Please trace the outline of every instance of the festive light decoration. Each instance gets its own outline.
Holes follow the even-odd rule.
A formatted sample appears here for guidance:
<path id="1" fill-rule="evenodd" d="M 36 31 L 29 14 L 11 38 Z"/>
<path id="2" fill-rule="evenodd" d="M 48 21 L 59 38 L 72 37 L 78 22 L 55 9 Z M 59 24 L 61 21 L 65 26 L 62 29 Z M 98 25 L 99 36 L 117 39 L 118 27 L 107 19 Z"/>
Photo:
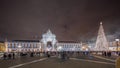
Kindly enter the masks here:
<path id="1" fill-rule="evenodd" d="M 109 49 L 108 42 L 105 35 L 103 27 L 102 22 L 100 22 L 100 28 L 99 29 L 97 38 L 95 48 L 94 50 L 97 51 L 108 51 Z"/>

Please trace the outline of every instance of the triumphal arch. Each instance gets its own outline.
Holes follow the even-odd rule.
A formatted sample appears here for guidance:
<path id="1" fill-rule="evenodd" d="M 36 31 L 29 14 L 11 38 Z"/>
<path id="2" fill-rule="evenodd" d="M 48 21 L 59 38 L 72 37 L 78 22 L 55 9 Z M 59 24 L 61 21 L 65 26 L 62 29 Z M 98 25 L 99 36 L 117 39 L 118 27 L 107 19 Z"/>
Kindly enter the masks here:
<path id="1" fill-rule="evenodd" d="M 56 51 L 56 46 L 57 40 L 56 39 L 56 35 L 51 32 L 49 28 L 49 30 L 47 32 L 42 35 L 41 43 L 42 41 L 44 51 Z"/>

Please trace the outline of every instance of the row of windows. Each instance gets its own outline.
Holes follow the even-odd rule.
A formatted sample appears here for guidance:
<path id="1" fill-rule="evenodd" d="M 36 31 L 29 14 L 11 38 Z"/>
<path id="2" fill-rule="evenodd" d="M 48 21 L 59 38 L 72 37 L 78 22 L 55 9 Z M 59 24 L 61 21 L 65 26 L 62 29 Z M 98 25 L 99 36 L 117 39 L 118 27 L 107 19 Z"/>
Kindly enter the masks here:
<path id="1" fill-rule="evenodd" d="M 39 45 L 37 44 L 41 45 L 42 44 L 36 43 L 8 43 L 8 45 Z"/>
<path id="2" fill-rule="evenodd" d="M 40 47 L 40 45 L 9 45 L 8 43 L 8 48 L 19 48 L 19 47 L 20 46 L 20 48 L 38 48 Z"/>
<path id="3" fill-rule="evenodd" d="M 80 51 L 82 49 L 78 48 L 74 48 L 76 49 L 70 48 L 64 48 L 61 50 L 66 51 Z"/>
<path id="4" fill-rule="evenodd" d="M 16 49 L 8 49 L 8 51 L 40 51 L 40 49 L 20 49 L 22 50 Z"/>
<path id="5" fill-rule="evenodd" d="M 79 43 L 59 43 L 56 45 L 82 45 Z"/>
<path id="6" fill-rule="evenodd" d="M 78 44 L 77 46 L 73 45 L 64 45 L 61 47 L 67 48 L 71 48 L 75 47 L 76 48 L 80 48 L 80 46 Z"/>

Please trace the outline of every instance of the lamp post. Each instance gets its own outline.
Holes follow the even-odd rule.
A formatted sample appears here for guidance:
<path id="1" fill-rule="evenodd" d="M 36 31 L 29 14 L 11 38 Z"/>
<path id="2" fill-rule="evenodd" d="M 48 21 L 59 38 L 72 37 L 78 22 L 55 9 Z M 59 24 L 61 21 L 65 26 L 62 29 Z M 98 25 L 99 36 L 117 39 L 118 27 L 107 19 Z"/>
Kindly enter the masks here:
<path id="1" fill-rule="evenodd" d="M 62 51 L 62 49 L 63 51 L 62 46 L 58 46 L 57 48 L 58 54 L 58 58 L 61 58 Z"/>
<path id="2" fill-rule="evenodd" d="M 118 49 L 119 43 L 119 39 L 115 39 L 117 47 L 116 49 L 118 54 Z"/>
<path id="3" fill-rule="evenodd" d="M 20 53 L 18 53 L 20 56 L 21 49 L 21 45 L 18 46 L 18 52 Z"/>

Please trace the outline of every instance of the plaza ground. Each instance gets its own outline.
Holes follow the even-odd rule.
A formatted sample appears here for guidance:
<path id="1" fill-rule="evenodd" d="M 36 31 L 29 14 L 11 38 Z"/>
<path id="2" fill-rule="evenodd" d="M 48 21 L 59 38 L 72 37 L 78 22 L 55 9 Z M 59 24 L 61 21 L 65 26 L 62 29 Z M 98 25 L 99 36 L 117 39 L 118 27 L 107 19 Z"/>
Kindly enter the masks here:
<path id="1" fill-rule="evenodd" d="M 66 60 L 61 60 L 60 58 L 56 57 L 46 58 L 48 57 L 38 57 L 40 56 L 34 57 L 23 57 L 14 59 L 6 60 L 0 60 L 0 67 L 5 68 L 115 68 L 115 62 L 107 60 L 100 58 L 99 58 L 92 56 L 93 57 L 88 56 L 84 56 L 80 55 L 82 56 L 72 57 L 70 59 Z M 113 60 L 112 58 L 111 60 Z"/>

